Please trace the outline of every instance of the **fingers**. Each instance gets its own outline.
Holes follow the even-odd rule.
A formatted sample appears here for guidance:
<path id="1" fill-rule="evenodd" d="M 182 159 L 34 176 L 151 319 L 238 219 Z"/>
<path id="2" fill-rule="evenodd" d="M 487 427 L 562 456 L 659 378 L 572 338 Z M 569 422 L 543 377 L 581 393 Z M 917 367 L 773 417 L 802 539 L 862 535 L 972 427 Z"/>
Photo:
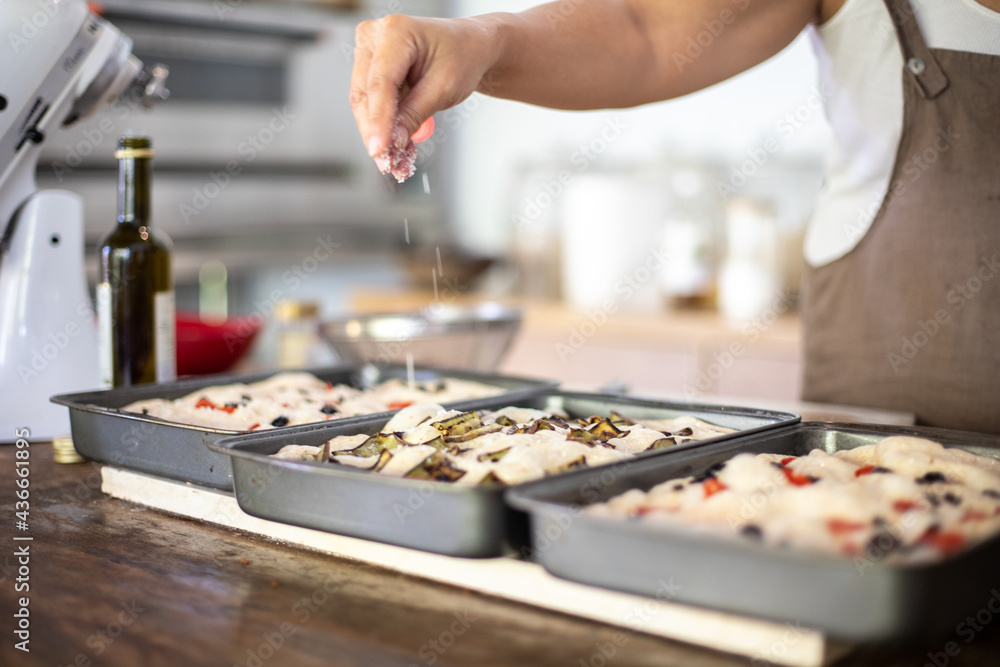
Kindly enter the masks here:
<path id="1" fill-rule="evenodd" d="M 392 72 L 385 72 L 386 63 L 392 63 L 391 57 L 386 55 L 386 27 L 383 20 L 365 21 L 357 26 L 354 65 L 352 71 L 349 99 L 358 129 L 370 155 L 374 157 L 384 152 L 388 146 L 393 122 L 385 123 L 386 116 L 391 119 L 395 114 L 399 84 L 392 84 Z M 381 106 L 389 106 L 384 109 L 373 114 Z"/>
<path id="2" fill-rule="evenodd" d="M 391 15 L 375 21 L 366 21 L 358 26 L 355 56 L 350 92 L 350 101 L 357 125 L 370 155 L 378 157 L 389 147 L 396 125 L 407 138 L 417 131 L 421 123 L 436 112 L 458 104 L 477 88 L 488 63 L 488 52 L 481 43 L 481 31 L 471 30 L 463 23 L 453 20 L 412 18 L 400 15 Z"/>
<path id="3" fill-rule="evenodd" d="M 356 33 L 356 42 L 350 87 L 349 100 L 361 137 L 367 147 L 370 137 L 370 132 L 368 118 L 368 98 L 367 87 L 368 73 L 371 65 L 372 49 L 368 34 L 369 27 L 364 23 L 358 26 Z"/>
<path id="4" fill-rule="evenodd" d="M 352 74 L 351 91 L 351 103 L 358 126 L 370 155 L 377 156 L 387 149 L 396 119 L 396 111 L 401 91 L 406 84 L 407 76 L 417 56 L 410 18 L 402 16 L 392 15 L 375 21 L 364 22 L 358 26 L 355 63 Z"/>
<path id="5" fill-rule="evenodd" d="M 424 121 L 442 108 L 441 103 L 440 88 L 429 76 L 419 81 L 408 93 L 402 95 L 397 111 L 398 122 L 408 135 L 413 135 L 419 128 Z"/>

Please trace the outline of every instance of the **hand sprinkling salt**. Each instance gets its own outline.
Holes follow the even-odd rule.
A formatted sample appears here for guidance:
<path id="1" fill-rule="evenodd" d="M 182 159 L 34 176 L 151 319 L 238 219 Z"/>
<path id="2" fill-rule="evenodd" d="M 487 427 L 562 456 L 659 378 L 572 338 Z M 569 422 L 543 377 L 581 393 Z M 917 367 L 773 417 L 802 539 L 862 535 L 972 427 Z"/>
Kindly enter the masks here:
<path id="1" fill-rule="evenodd" d="M 394 128 L 389 147 L 374 158 L 377 165 L 382 174 L 391 174 L 400 183 L 404 182 L 415 173 L 415 162 L 417 155 L 417 148 L 415 144 L 406 133 L 405 129 L 397 124 Z"/>

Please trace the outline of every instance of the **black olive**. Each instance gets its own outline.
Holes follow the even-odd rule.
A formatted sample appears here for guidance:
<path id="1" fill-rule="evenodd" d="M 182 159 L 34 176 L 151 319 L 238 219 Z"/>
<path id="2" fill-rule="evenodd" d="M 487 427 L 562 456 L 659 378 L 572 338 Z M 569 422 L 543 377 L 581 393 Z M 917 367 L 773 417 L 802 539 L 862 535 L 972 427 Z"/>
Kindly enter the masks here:
<path id="1" fill-rule="evenodd" d="M 142 414 L 144 415 L 148 415 L 149 413 L 148 409 L 147 408 L 143 408 L 142 410 Z"/>
<path id="2" fill-rule="evenodd" d="M 671 435 L 680 436 L 689 436 L 693 434 L 693 430 L 689 427 L 686 427 L 672 433 Z"/>
<path id="3" fill-rule="evenodd" d="M 992 489 L 987 489 L 982 492 L 988 497 L 996 499 L 1000 499 L 1000 492 Z"/>
<path id="4" fill-rule="evenodd" d="M 900 547 L 901 543 L 895 536 L 888 532 L 880 532 L 869 539 L 866 545 L 866 552 L 870 554 L 877 554 L 884 555 L 896 550 Z"/>
<path id="5" fill-rule="evenodd" d="M 715 473 L 720 471 L 726 466 L 726 462 L 722 461 L 714 464 L 706 470 Z"/>
<path id="6" fill-rule="evenodd" d="M 923 495 L 927 501 L 933 506 L 936 507 L 940 505 L 941 499 L 936 495 L 931 493 L 927 493 Z"/>
<path id="7" fill-rule="evenodd" d="M 740 529 L 740 534 L 746 537 L 756 540 L 760 540 L 763 535 L 762 530 L 759 526 L 752 524 L 747 524 Z"/>
<path id="8" fill-rule="evenodd" d="M 871 474 L 882 474 L 891 473 L 892 471 L 891 469 L 880 466 L 876 466 L 871 470 Z"/>
<path id="9" fill-rule="evenodd" d="M 337 408 L 331 404 L 324 404 L 320 409 L 321 413 L 328 415 L 338 414 Z"/>
<path id="10" fill-rule="evenodd" d="M 684 486 L 683 484 L 675 484 L 672 488 L 673 491 L 679 491 L 683 490 Z"/>
<path id="11" fill-rule="evenodd" d="M 281 427 L 286 426 L 289 422 L 289 418 L 283 415 L 281 415 L 273 420 L 271 423 L 272 426 L 277 427 Z"/>
<path id="12" fill-rule="evenodd" d="M 928 484 L 941 482 L 945 482 L 946 480 L 945 476 L 939 472 L 933 471 L 927 473 L 923 476 L 915 480 L 917 484 Z"/>
<path id="13" fill-rule="evenodd" d="M 244 405 L 248 404 L 252 399 L 251 396 L 247 395 L 243 394 L 245 395 L 241 395 L 241 400 Z"/>
<path id="14" fill-rule="evenodd" d="M 225 407 L 230 408 L 239 408 L 241 404 L 233 402 L 225 403 Z"/>
<path id="15" fill-rule="evenodd" d="M 944 500 L 950 504 L 956 506 L 962 503 L 961 498 L 949 492 L 944 495 Z"/>
<path id="16" fill-rule="evenodd" d="M 771 461 L 771 465 L 779 470 L 784 469 L 784 467 L 781 463 L 776 461 Z"/>

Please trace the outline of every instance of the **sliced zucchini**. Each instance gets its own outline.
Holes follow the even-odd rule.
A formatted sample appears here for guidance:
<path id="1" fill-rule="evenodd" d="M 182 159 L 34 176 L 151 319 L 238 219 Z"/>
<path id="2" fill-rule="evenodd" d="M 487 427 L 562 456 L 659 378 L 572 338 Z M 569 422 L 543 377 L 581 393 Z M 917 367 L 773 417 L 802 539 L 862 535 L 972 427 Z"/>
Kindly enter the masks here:
<path id="1" fill-rule="evenodd" d="M 435 452 L 429 456 L 420 464 L 408 473 L 405 477 L 413 479 L 423 479 L 436 481 L 453 482 L 464 476 L 465 471 L 458 468 L 451 464 L 446 455 L 440 452 Z"/>
<path id="2" fill-rule="evenodd" d="M 591 447 L 593 447 L 599 444 L 603 444 L 597 436 L 587 430 L 581 428 L 579 429 L 571 429 L 567 435 L 567 440 L 581 443 Z"/>
<path id="3" fill-rule="evenodd" d="M 611 423 L 619 425 L 634 425 L 635 422 L 622 415 L 616 411 L 612 410 L 610 413 L 610 419 Z"/>
<path id="4" fill-rule="evenodd" d="M 466 432 L 477 429 L 483 426 L 483 422 L 477 412 L 476 411 L 466 412 L 432 424 L 443 436 L 459 436 Z"/>
<path id="5" fill-rule="evenodd" d="M 450 443 L 458 443 L 470 441 L 481 436 L 501 431 L 503 427 L 499 424 L 488 424 L 480 427 L 474 430 L 467 431 L 458 435 L 450 435 L 445 438 L 445 442 Z"/>
<path id="6" fill-rule="evenodd" d="M 655 441 L 648 447 L 643 451 L 652 451 L 672 447 L 678 443 L 672 438 L 668 437 L 664 437 L 659 439 Z"/>
<path id="7" fill-rule="evenodd" d="M 512 449 L 509 447 L 504 449 L 482 454 L 476 457 L 479 462 L 496 462 L 500 460 Z"/>
<path id="8" fill-rule="evenodd" d="M 354 449 L 343 453 L 349 453 L 356 456 L 363 457 L 373 456 L 380 453 L 385 450 L 392 449 L 398 446 L 406 445 L 398 433 L 379 433 L 370 437 L 363 443 Z"/>
<path id="9" fill-rule="evenodd" d="M 504 483 L 494 472 L 490 471 L 480 480 L 479 484 L 480 486 L 491 485 L 504 485 Z"/>
<path id="10" fill-rule="evenodd" d="M 435 448 L 440 451 L 445 451 L 449 449 L 448 445 L 446 443 L 444 436 L 438 435 L 438 436 L 426 442 L 418 444 L 431 446 Z"/>
<path id="11" fill-rule="evenodd" d="M 330 459 L 330 441 L 325 441 L 320 451 L 316 455 L 316 460 L 322 462 L 328 462 Z"/>
<path id="12" fill-rule="evenodd" d="M 598 418 L 594 424 L 588 431 L 603 443 L 611 439 L 621 437 L 624 432 L 617 428 L 608 419 Z"/>
<path id="13" fill-rule="evenodd" d="M 372 469 L 374 471 L 380 471 L 388 463 L 392 456 L 392 452 L 388 449 L 384 449 L 379 456 L 379 458 Z"/>
<path id="14" fill-rule="evenodd" d="M 553 469 L 551 473 L 556 473 L 563 472 L 587 466 L 586 458 L 582 455 Z"/>

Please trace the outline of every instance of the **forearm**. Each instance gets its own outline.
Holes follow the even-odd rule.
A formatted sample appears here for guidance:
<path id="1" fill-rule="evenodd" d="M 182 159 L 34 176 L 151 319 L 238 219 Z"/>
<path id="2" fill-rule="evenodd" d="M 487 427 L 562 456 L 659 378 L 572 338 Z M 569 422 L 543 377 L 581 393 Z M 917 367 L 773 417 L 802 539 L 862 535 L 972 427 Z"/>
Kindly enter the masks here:
<path id="1" fill-rule="evenodd" d="M 399 151 L 416 152 L 406 143 L 423 120 L 437 112 L 459 103 L 475 90 L 499 97 L 564 109 L 627 107 L 675 97 L 712 85 L 764 61 L 788 44 L 818 14 L 819 0 L 560 0 L 517 14 L 494 14 L 458 20 L 424 19 L 393 15 L 358 25 L 350 99 L 358 126 L 370 154 L 384 160 L 392 136 Z"/>
<path id="2" fill-rule="evenodd" d="M 491 14 L 474 19 L 495 46 L 496 59 L 479 86 L 480 93 L 563 109 L 627 107 L 680 96 L 717 83 L 767 59 L 787 45 L 816 15 L 817 3 L 806 0 L 560 0 L 516 14 Z"/>

